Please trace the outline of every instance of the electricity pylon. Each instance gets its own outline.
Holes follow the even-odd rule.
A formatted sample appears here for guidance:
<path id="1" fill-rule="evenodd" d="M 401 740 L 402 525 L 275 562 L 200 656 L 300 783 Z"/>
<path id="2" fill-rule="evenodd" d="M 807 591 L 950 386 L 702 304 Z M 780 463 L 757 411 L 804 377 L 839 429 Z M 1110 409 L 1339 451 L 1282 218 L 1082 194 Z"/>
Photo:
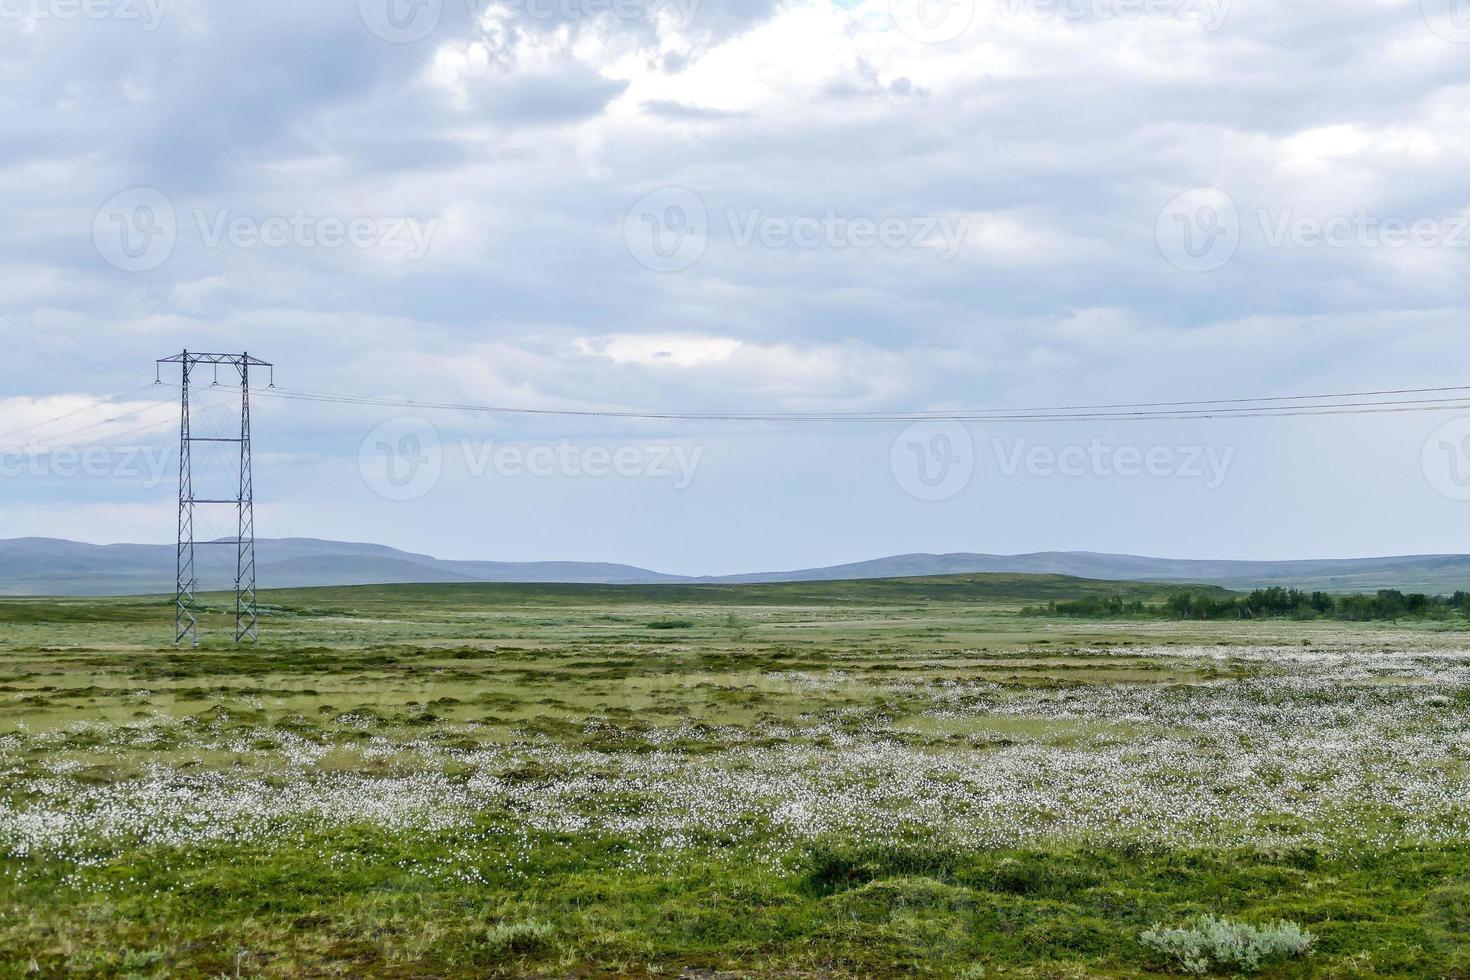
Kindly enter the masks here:
<path id="1" fill-rule="evenodd" d="M 175 645 L 188 639 L 195 648 L 199 643 L 196 597 L 199 582 L 195 561 L 194 518 L 196 505 L 234 505 L 237 511 L 236 538 L 198 543 L 236 546 L 234 641 L 258 642 L 253 485 L 251 457 L 250 368 L 263 367 L 273 371 L 273 365 L 245 354 L 192 353 L 186 350 L 180 354 L 159 360 L 157 364 L 181 364 L 181 412 L 176 561 Z M 238 373 L 241 393 L 241 419 L 239 437 L 205 437 L 192 435 L 190 415 L 191 371 L 200 364 L 214 366 L 216 386 L 220 365 L 229 366 Z M 195 497 L 192 463 L 192 445 L 197 442 L 234 443 L 239 445 L 239 488 L 234 498 L 204 499 Z"/>

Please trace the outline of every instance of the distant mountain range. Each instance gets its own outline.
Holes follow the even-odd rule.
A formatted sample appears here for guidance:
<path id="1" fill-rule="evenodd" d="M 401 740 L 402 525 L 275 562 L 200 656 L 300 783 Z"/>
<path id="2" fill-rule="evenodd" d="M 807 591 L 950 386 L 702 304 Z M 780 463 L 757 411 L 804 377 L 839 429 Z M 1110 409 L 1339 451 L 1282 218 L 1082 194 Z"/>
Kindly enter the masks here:
<path id="1" fill-rule="evenodd" d="M 1386 588 L 1445 594 L 1470 587 L 1470 555 L 1440 555 L 1288 561 L 1177 560 L 1083 552 L 1047 552 L 1008 556 L 964 553 L 902 555 L 828 567 L 716 577 L 675 576 L 627 565 L 585 562 L 512 562 L 444 560 L 378 545 L 292 538 L 257 541 L 258 582 L 262 589 L 331 585 L 463 582 L 577 583 L 615 584 L 796 582 L 985 573 L 1057 574 L 1103 580 L 1211 584 L 1239 590 L 1274 585 L 1344 592 L 1363 592 Z M 0 595 L 113 595 L 165 593 L 173 590 L 175 554 L 173 545 L 97 545 L 45 538 L 0 539 Z M 233 582 L 235 555 L 233 546 L 198 544 L 195 550 L 202 588 L 226 588 Z"/>
<path id="2" fill-rule="evenodd" d="M 443 560 L 379 545 L 298 538 L 257 540 L 257 580 L 260 588 L 287 588 L 326 585 L 469 582 L 570 582 L 643 584 L 687 580 L 629 566 L 586 562 L 488 562 Z M 0 539 L 0 595 L 121 595 L 172 592 L 175 580 L 175 549 L 173 545 L 96 545 L 49 538 Z M 231 587 L 235 577 L 235 546 L 196 543 L 195 555 L 202 589 Z"/>

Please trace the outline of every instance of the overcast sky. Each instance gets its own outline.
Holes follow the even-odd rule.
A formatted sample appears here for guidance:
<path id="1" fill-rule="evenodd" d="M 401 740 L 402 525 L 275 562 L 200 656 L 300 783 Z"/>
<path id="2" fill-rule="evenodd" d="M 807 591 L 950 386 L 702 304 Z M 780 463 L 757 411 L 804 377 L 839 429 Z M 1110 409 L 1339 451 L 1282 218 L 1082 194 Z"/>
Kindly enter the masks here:
<path id="1" fill-rule="evenodd" d="M 154 359 L 182 349 L 250 352 L 275 363 L 280 388 L 526 408 L 664 412 L 893 411 L 1220 398 L 1467 384 L 1470 275 L 1470 7 L 1461 0 L 859 0 L 250 0 L 0 0 L 0 537 L 44 535 L 96 541 L 172 540 L 177 390 L 151 388 Z M 1174 556 L 1288 558 L 1470 550 L 1470 413 L 1096 424 L 788 425 L 492 415 L 290 401 L 262 393 L 254 405 L 258 533 L 374 541 L 455 558 L 610 560 L 677 572 L 719 573 L 832 563 L 897 552 L 1080 549 Z M 195 425 L 229 427 L 237 410 L 205 374 Z"/>

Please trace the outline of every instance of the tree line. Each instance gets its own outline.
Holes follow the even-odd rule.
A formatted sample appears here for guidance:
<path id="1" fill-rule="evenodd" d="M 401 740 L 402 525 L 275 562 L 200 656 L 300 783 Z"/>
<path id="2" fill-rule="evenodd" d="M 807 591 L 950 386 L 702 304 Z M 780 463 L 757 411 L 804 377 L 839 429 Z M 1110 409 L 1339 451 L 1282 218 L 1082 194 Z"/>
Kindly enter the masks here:
<path id="1" fill-rule="evenodd" d="M 1335 619 L 1349 621 L 1394 620 L 1405 618 L 1443 619 L 1470 615 L 1470 592 L 1457 591 L 1450 596 L 1428 595 L 1389 589 L 1370 594 L 1335 594 L 1319 591 L 1308 592 L 1293 588 L 1273 587 L 1255 590 L 1245 595 L 1232 595 L 1181 589 L 1156 603 L 1110 595 L 1049 602 L 1046 606 L 1024 606 L 1022 615 L 1048 615 L 1093 618 L 1123 617 L 1192 619 L 1196 620 L 1279 618 L 1306 619 Z"/>

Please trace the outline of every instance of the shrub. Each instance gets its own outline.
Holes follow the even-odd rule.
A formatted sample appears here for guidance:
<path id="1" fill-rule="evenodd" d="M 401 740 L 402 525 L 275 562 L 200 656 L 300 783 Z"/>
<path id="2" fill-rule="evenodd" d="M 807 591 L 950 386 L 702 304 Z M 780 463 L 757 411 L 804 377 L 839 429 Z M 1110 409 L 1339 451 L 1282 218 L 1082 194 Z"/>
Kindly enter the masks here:
<path id="1" fill-rule="evenodd" d="M 1180 928 L 1165 928 L 1158 924 L 1143 933 L 1141 939 L 1145 946 L 1164 957 L 1174 961 L 1188 973 L 1201 974 L 1216 966 L 1255 971 L 1266 959 L 1302 956 L 1310 950 L 1316 937 L 1294 923 L 1282 921 L 1259 927 L 1202 914 Z"/>
<path id="2" fill-rule="evenodd" d="M 523 922 L 500 923 L 487 929 L 484 936 L 484 946 L 496 953 L 528 953 L 536 951 L 547 945 L 554 930 L 551 925 L 531 920 Z"/>
<path id="3" fill-rule="evenodd" d="M 806 885 L 818 894 L 829 895 L 885 878 L 906 877 L 920 877 L 944 881 L 952 878 L 957 862 L 957 855 L 951 849 L 898 840 L 875 844 L 854 846 L 846 842 L 829 839 L 822 839 L 809 844 L 806 859 Z"/>

